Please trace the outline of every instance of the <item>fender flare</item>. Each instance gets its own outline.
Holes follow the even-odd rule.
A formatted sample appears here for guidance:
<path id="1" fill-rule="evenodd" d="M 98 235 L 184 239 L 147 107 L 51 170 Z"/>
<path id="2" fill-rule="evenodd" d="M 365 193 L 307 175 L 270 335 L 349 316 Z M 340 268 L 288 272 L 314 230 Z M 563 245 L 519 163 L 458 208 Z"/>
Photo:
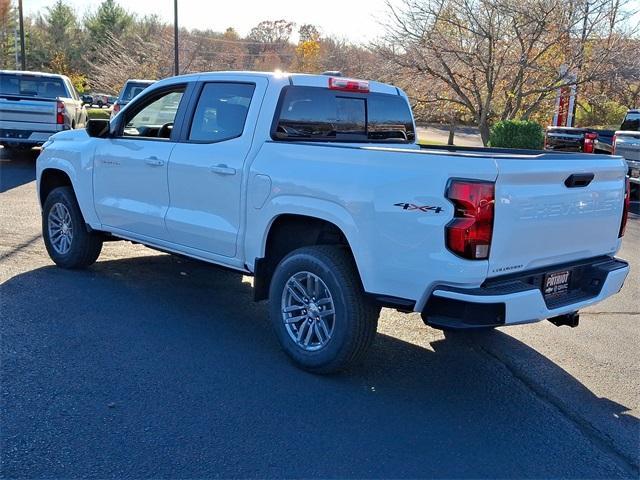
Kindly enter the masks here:
<path id="1" fill-rule="evenodd" d="M 366 290 L 367 286 L 365 282 L 368 277 L 368 267 L 371 255 L 367 248 L 360 243 L 361 234 L 353 216 L 343 205 L 328 200 L 296 195 L 282 195 L 273 198 L 261 209 L 261 213 L 247 230 L 245 248 L 246 259 L 250 266 L 256 259 L 265 257 L 268 236 L 275 221 L 282 215 L 299 215 L 314 218 L 328 222 L 336 226 L 343 234 L 351 250 L 361 279 Z"/>

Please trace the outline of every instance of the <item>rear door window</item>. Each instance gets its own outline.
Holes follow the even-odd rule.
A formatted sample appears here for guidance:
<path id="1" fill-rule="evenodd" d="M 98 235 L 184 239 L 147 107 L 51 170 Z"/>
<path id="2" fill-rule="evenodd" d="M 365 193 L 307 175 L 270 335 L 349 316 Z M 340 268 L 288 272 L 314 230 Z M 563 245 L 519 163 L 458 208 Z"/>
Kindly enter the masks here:
<path id="1" fill-rule="evenodd" d="M 331 141 L 356 142 L 392 142 L 407 143 L 415 141 L 415 134 L 410 109 L 404 97 L 397 95 L 374 93 L 365 94 L 335 91 L 324 88 L 316 87 L 289 86 L 284 88 L 273 128 L 272 137 L 277 140 Z"/>
<path id="2" fill-rule="evenodd" d="M 211 82 L 204 85 L 193 118 L 189 134 L 188 141 L 213 143 L 236 138 L 242 135 L 248 111 L 255 88 L 254 84 L 237 83 Z"/>

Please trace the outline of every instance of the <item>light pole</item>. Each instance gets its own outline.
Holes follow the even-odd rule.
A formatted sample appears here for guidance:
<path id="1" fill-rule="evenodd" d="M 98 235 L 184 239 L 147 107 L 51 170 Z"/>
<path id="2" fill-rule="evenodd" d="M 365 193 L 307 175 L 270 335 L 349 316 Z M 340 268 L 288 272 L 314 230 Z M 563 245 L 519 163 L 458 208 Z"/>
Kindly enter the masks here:
<path id="1" fill-rule="evenodd" d="M 18 0 L 19 21 L 20 35 L 21 62 L 21 68 L 23 71 L 26 70 L 25 39 L 24 24 L 23 15 L 23 11 L 22 0 Z"/>
<path id="2" fill-rule="evenodd" d="M 174 0 L 174 75 L 179 75 L 179 41 L 178 36 L 179 32 L 178 25 L 178 0 Z"/>

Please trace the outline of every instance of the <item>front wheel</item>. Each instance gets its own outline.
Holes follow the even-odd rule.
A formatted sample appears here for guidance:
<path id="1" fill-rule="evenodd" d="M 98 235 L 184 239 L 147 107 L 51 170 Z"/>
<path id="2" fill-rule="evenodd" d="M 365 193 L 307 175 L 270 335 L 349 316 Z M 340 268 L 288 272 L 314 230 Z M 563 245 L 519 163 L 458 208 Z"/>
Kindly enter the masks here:
<path id="1" fill-rule="evenodd" d="M 292 252 L 279 263 L 272 278 L 269 297 L 270 303 L 270 317 L 279 340 L 284 350 L 299 367 L 315 373 L 331 373 L 342 370 L 362 358 L 375 337 L 380 309 L 367 298 L 364 292 L 353 260 L 345 248 L 334 246 L 314 246 L 301 248 Z"/>
<path id="2" fill-rule="evenodd" d="M 99 234 L 87 231 L 85 223 L 73 191 L 71 187 L 58 187 L 51 191 L 44 202 L 42 221 L 42 228 L 45 245 L 50 257 L 58 266 L 71 269 L 87 267 L 96 261 L 101 251 L 103 242 Z"/>

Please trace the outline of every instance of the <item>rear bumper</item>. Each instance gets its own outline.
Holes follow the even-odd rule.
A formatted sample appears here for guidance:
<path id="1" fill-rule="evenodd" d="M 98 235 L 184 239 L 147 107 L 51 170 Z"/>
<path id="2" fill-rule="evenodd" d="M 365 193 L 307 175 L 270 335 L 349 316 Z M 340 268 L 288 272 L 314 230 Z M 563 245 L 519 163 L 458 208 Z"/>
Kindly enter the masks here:
<path id="1" fill-rule="evenodd" d="M 452 328 L 477 328 L 528 323 L 569 313 L 599 302 L 616 293 L 621 289 L 629 270 L 628 262 L 609 257 L 600 257 L 589 261 L 563 265 L 559 265 L 514 276 L 491 279 L 478 288 L 468 289 L 444 286 L 436 286 L 422 311 L 423 320 L 430 325 Z M 553 299 L 545 299 L 542 292 L 542 283 L 546 273 L 565 270 L 572 270 L 571 291 L 564 296 Z"/>
<path id="2" fill-rule="evenodd" d="M 61 125 L 58 127 L 54 126 L 52 130 L 42 131 L 44 130 L 12 129 L 6 129 L 0 128 L 0 143 L 13 144 L 41 145 L 47 141 L 50 136 L 66 128 Z"/>

